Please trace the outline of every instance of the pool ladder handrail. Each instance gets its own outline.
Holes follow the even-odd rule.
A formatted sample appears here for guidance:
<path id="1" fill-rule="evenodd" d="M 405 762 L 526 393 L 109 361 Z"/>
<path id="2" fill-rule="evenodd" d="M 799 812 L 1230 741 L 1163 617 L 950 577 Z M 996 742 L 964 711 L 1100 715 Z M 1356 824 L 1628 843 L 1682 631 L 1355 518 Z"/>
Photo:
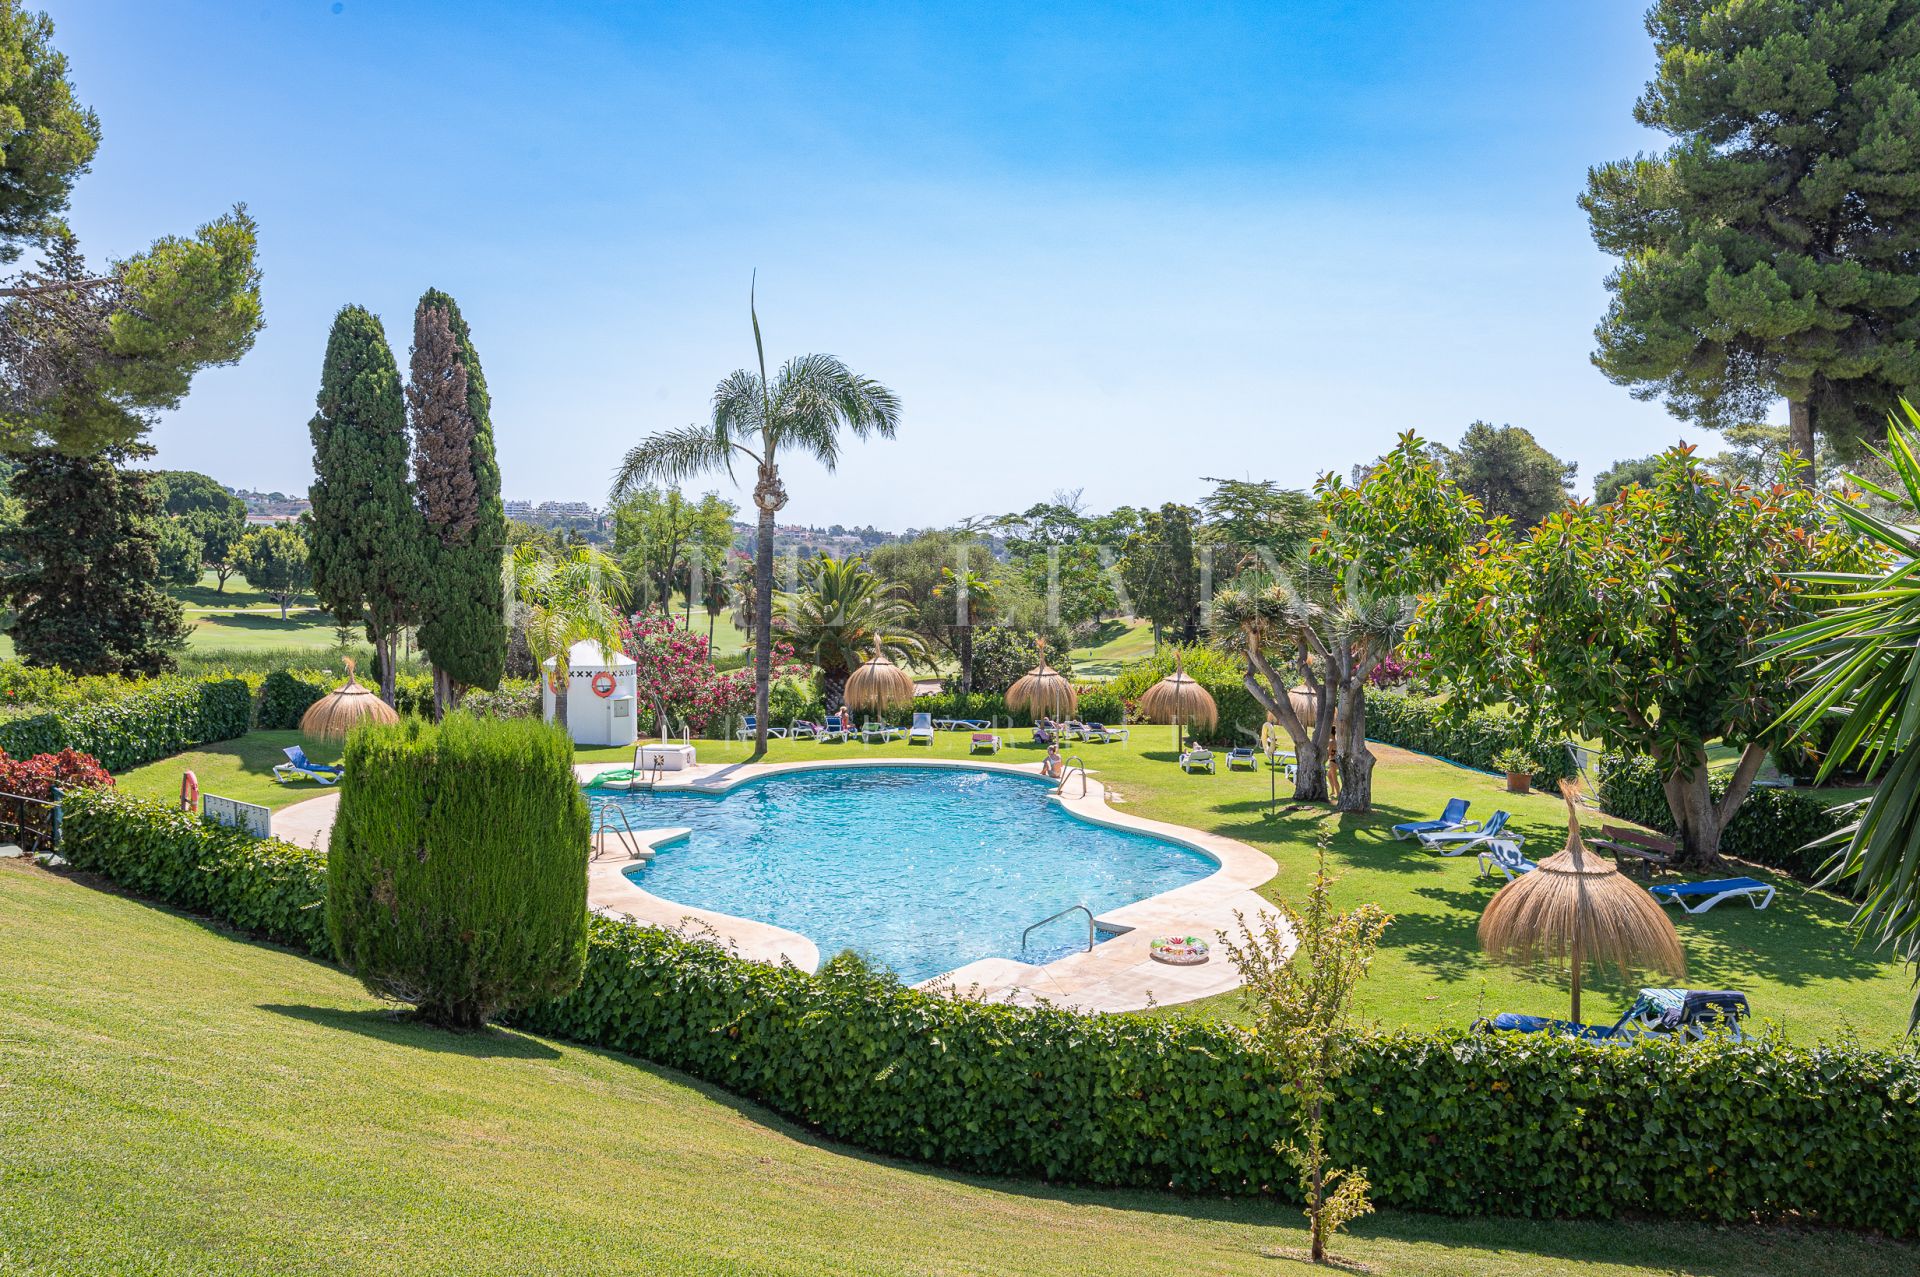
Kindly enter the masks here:
<path id="1" fill-rule="evenodd" d="M 1087 952 L 1091 952 L 1094 946 L 1096 930 L 1094 916 L 1089 907 L 1082 903 L 1070 906 L 1043 920 L 1030 926 L 1023 931 L 1021 948 L 1022 954 L 1026 951 L 1028 939 L 1031 932 L 1068 915 L 1077 910 L 1086 913 L 1088 925 L 1087 930 Z"/>
<path id="2" fill-rule="evenodd" d="M 637 837 L 631 827 L 624 808 L 614 803 L 603 801 L 599 804 L 596 814 L 591 859 L 598 859 L 604 851 L 603 839 L 609 833 L 614 834 L 627 851 L 630 859 L 641 860 Z M 613 828 L 616 817 L 619 828 Z"/>
<path id="3" fill-rule="evenodd" d="M 1082 756 L 1074 755 L 1069 758 L 1054 792 L 1058 795 L 1063 795 L 1066 786 L 1075 771 L 1079 773 L 1082 784 L 1080 796 L 1085 797 L 1088 792 L 1088 780 L 1086 767 Z"/>

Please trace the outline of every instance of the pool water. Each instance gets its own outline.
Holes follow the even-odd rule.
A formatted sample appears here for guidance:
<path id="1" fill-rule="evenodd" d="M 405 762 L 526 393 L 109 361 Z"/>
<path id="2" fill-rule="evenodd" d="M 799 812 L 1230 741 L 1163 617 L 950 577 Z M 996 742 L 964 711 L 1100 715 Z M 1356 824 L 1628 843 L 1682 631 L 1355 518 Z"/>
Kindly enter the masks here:
<path id="1" fill-rule="evenodd" d="M 745 783 L 722 795 L 588 792 L 591 802 L 620 805 L 634 829 L 687 826 L 692 836 L 661 847 L 652 861 L 625 871 L 634 884 L 669 901 L 784 926 L 815 941 L 823 961 L 847 948 L 915 983 L 987 956 L 1043 962 L 1086 948 L 1086 917 L 1077 912 L 1034 933 L 1023 955 L 1023 930 L 1072 904 L 1085 904 L 1096 914 L 1205 878 L 1218 867 L 1211 859 L 1178 843 L 1080 820 L 1051 800 L 1051 783 L 1002 773 L 945 768 L 861 767 L 787 773 Z"/>

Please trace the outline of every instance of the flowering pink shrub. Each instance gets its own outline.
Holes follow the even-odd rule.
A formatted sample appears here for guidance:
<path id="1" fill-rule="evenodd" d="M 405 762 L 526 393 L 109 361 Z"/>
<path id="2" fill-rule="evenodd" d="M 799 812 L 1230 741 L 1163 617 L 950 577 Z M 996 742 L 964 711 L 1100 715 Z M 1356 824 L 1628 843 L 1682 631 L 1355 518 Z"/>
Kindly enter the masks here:
<path id="1" fill-rule="evenodd" d="M 653 716 L 665 715 L 669 729 L 685 724 L 697 735 L 752 712 L 755 687 L 752 668 L 722 673 L 715 670 L 706 637 L 683 630 L 668 616 L 635 614 L 621 625 L 621 647 L 636 662 L 636 694 L 642 707 L 650 707 Z M 794 663 L 791 645 L 776 641 L 773 653 L 773 678 L 807 671 L 805 666 Z"/>
<path id="2" fill-rule="evenodd" d="M 1368 676 L 1368 682 L 1371 686 L 1380 688 L 1397 687 L 1407 683 L 1417 662 L 1424 658 L 1420 655 L 1403 656 L 1395 652 L 1383 658 Z"/>

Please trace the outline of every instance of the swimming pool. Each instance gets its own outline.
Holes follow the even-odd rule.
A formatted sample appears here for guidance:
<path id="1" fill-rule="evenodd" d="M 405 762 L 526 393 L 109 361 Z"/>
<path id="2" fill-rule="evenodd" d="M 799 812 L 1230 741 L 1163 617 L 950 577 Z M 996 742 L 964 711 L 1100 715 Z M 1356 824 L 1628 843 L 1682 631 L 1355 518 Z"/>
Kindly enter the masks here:
<path id="1" fill-rule="evenodd" d="M 1086 919 L 1077 912 L 1036 932 L 1023 955 L 1020 935 L 1029 926 L 1077 903 L 1097 914 L 1208 877 L 1218 865 L 1199 851 L 1149 835 L 1098 825 L 1073 816 L 1051 799 L 1052 785 L 1032 777 L 973 769 L 910 767 L 815 768 L 745 782 L 720 796 L 682 793 L 589 793 L 590 801 L 621 806 L 633 828 L 687 827 L 690 837 L 661 846 L 651 862 L 624 871 L 636 886 L 672 902 L 775 924 L 812 938 L 824 959 L 850 948 L 914 983 L 988 956 L 1044 962 L 1085 948 Z"/>

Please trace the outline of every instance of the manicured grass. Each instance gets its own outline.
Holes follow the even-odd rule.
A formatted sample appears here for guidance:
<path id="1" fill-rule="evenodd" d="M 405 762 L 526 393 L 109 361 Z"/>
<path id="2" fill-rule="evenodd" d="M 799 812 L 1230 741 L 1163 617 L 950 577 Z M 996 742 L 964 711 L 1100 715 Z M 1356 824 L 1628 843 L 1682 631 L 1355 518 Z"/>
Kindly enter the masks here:
<path id="1" fill-rule="evenodd" d="M 1315 837 L 1322 828 L 1331 834 L 1330 864 L 1339 876 L 1334 895 L 1343 905 L 1373 900 L 1395 917 L 1360 998 L 1363 1012 L 1390 1026 L 1456 1026 L 1502 1010 L 1565 1015 L 1568 1001 L 1564 981 L 1492 965 L 1480 955 L 1475 934 L 1479 916 L 1501 880 L 1481 880 L 1474 856 L 1446 858 L 1389 838 L 1392 824 L 1432 816 L 1454 795 L 1469 799 L 1476 817 L 1506 807 L 1534 853 L 1550 854 L 1565 840 L 1565 804 L 1556 797 L 1508 795 L 1500 778 L 1378 745 L 1374 812 L 1338 818 L 1323 808 L 1288 809 L 1284 779 L 1279 814 L 1268 815 L 1269 776 L 1265 771 L 1185 775 L 1178 769 L 1169 728 L 1135 726 L 1130 742 L 1070 747 L 1140 815 L 1227 834 L 1272 854 L 1282 870 L 1263 890 L 1269 898 L 1298 897 L 1313 870 Z M 1890 1042 L 1904 1033 L 1911 993 L 1904 967 L 1860 946 L 1848 926 L 1852 905 L 1756 866 L 1738 870 L 1779 886 L 1772 908 L 1758 913 L 1744 904 L 1724 904 L 1699 918 L 1673 913 L 1688 957 L 1690 987 L 1736 989 L 1749 995 L 1757 1017 L 1777 1023 L 1799 1041 L 1853 1029 L 1869 1040 Z M 891 755 L 965 757 L 966 736 L 943 732 L 933 747 L 771 742 L 768 760 Z M 1591 1019 L 1611 1019 L 1624 1009 L 1636 985 L 1611 974 L 1590 973 L 1582 1011 Z M 1240 1015 L 1237 994 L 1164 1010 L 1166 1014 Z M 702 761 L 738 761 L 750 756 L 750 743 L 699 742 Z M 1016 730 L 999 761 L 1037 761 L 1041 754 Z M 582 760 L 630 760 L 631 750 L 583 751 Z"/>
<path id="2" fill-rule="evenodd" d="M 1276 1203 L 1101 1192 L 955 1175 L 855 1153 L 681 1076 L 616 1056 L 502 1031 L 460 1038 L 395 1020 L 339 970 L 231 937 L 204 923 L 10 862 L 0 862 L 0 913 L 7 919 L 0 996 L 0 1271 L 21 1276 L 281 1274 L 1039 1274 L 1307 1272 L 1266 1254 L 1303 1245 L 1297 1212 Z M 1451 1219 L 1387 1213 L 1364 1219 L 1338 1250 L 1378 1272 L 1416 1277 L 1708 1273 L 1728 1277 L 1783 1273 L 1830 1277 L 1920 1272 L 1920 1248 L 1842 1233 L 1677 1224 Z"/>
<path id="3" fill-rule="evenodd" d="M 277 809 L 328 791 L 312 780 L 283 784 L 276 781 L 270 769 L 285 760 L 284 748 L 299 743 L 313 762 L 338 763 L 341 746 L 318 742 L 296 731 L 256 731 L 236 740 L 211 744 L 116 775 L 116 786 L 124 793 L 173 802 L 179 797 L 183 771 L 193 770 L 201 791 Z"/>
<path id="4" fill-rule="evenodd" d="M 1135 620 L 1115 619 L 1102 623 L 1086 645 L 1071 650 L 1074 679 L 1085 681 L 1100 681 L 1114 677 L 1126 665 L 1152 655 L 1155 651 L 1151 623 Z"/>

